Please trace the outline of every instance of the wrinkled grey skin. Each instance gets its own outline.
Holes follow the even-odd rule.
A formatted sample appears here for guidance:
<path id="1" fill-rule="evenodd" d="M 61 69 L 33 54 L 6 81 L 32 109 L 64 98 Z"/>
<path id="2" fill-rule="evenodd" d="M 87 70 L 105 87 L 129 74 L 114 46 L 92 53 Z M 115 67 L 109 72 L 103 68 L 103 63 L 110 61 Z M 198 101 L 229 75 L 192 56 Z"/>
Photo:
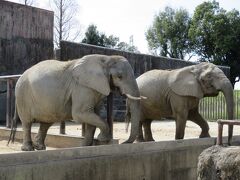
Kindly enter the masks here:
<path id="1" fill-rule="evenodd" d="M 176 127 L 175 139 L 183 139 L 187 120 L 191 120 L 200 126 L 202 130 L 200 137 L 209 137 L 209 127 L 207 123 L 199 113 L 198 108 L 200 99 L 207 96 L 217 96 L 220 90 L 222 91 L 225 97 L 227 105 L 228 119 L 233 119 L 233 89 L 229 80 L 219 68 L 213 64 L 209 63 L 202 63 L 195 65 L 186 67 L 179 69 L 168 71 L 170 70 L 152 70 L 145 73 L 137 78 L 137 82 L 141 96 L 146 96 L 147 99 L 141 99 L 141 106 L 142 110 L 141 119 L 141 125 L 144 129 L 144 138 L 141 126 L 138 141 L 154 141 L 151 130 L 151 124 L 152 120 L 159 120 L 162 118 L 167 118 L 171 117 L 175 119 Z M 127 119 L 131 113 L 127 112 Z"/>
<path id="2" fill-rule="evenodd" d="M 109 94 L 111 90 L 109 83 L 111 77 L 114 86 L 118 88 L 122 94 L 134 96 L 139 98 L 139 92 L 132 68 L 128 62 L 124 57 L 120 56 L 89 55 L 79 59 L 65 62 L 61 62 L 56 60 L 49 60 L 43 61 L 26 70 L 17 82 L 15 94 L 16 96 L 16 108 L 15 119 L 20 118 L 24 133 L 22 150 L 29 151 L 36 149 L 41 150 L 45 149 L 44 142 L 48 129 L 53 123 L 71 119 L 80 123 L 86 123 L 86 131 L 84 145 L 91 145 L 96 127 L 102 131 L 97 138 L 101 141 L 107 141 L 111 139 L 110 128 L 106 121 L 100 118 L 98 114 L 98 108 L 103 98 Z M 140 101 L 129 99 L 132 116 L 132 127 L 130 137 L 126 142 L 130 143 L 134 141 L 138 133 L 139 123 L 140 105 Z M 40 122 L 40 127 L 33 143 L 31 137 L 31 126 L 33 122 Z"/>

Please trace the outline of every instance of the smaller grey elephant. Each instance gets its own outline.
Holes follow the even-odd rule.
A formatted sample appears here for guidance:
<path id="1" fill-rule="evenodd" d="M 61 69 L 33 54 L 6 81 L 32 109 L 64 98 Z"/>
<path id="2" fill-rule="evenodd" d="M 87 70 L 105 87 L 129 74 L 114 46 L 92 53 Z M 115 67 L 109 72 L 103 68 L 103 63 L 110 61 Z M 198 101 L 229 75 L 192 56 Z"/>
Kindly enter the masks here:
<path id="1" fill-rule="evenodd" d="M 191 120 L 200 126 L 202 130 L 200 137 L 209 137 L 209 128 L 208 124 L 200 114 L 198 110 L 200 98 L 201 99 L 208 96 L 217 96 L 220 90 L 222 91 L 225 97 L 227 106 L 228 119 L 233 119 L 233 88 L 229 80 L 225 75 L 222 70 L 215 65 L 210 63 L 202 63 L 190 66 L 179 69 L 168 71 L 170 70 L 152 70 L 145 73 L 137 78 L 137 82 L 141 96 L 147 97 L 147 99 L 141 99 L 141 112 L 140 131 L 138 141 L 154 141 L 151 130 L 151 122 L 154 120 L 159 120 L 162 118 L 174 118 L 176 123 L 176 128 L 175 139 L 183 139 L 187 120 Z M 128 121 L 131 114 L 127 107 L 127 116 L 126 120 Z M 231 138 L 232 133 L 232 129 L 230 127 L 229 133 Z M 144 129 L 144 136 L 143 138 L 142 125 Z"/>
<path id="2" fill-rule="evenodd" d="M 24 72 L 17 82 L 15 91 L 16 101 L 16 105 L 14 119 L 15 123 L 17 119 L 21 119 L 23 130 L 23 143 L 22 150 L 26 151 L 30 151 L 35 149 L 42 150 L 46 148 L 44 143 L 47 132 L 49 128 L 53 123 L 62 121 L 72 119 L 80 123 L 86 123 L 86 131 L 84 145 L 92 145 L 95 130 L 97 126 L 101 131 L 98 137 L 99 141 L 107 141 L 111 139 L 110 128 L 106 121 L 101 118 L 98 113 L 98 109 L 104 97 L 108 96 L 115 88 L 119 89 L 120 93 L 128 98 L 130 103 L 130 109 L 132 116 L 132 126 L 130 136 L 126 142 L 131 144 L 136 138 L 138 133 L 140 108 L 140 95 L 131 65 L 123 56 L 96 55 L 89 55 L 79 59 L 63 62 L 55 60 L 49 60 L 43 61 L 35 65 Z M 31 127 L 33 122 L 40 122 L 40 127 L 33 143 L 31 136 Z M 14 130 L 13 133 L 14 140 Z"/>

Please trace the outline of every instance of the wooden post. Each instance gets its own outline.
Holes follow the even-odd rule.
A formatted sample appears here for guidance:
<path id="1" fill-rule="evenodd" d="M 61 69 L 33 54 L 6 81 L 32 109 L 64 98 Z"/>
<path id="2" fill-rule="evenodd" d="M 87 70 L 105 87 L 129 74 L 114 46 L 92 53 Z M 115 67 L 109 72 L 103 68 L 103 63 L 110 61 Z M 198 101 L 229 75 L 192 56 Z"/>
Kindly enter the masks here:
<path id="1" fill-rule="evenodd" d="M 111 91 L 110 93 L 107 97 L 107 121 L 110 128 L 110 132 L 112 137 L 113 137 L 113 116 L 112 118 L 113 113 L 112 115 L 113 109 L 113 95 Z"/>
<path id="2" fill-rule="evenodd" d="M 6 110 L 6 126 L 7 128 L 11 128 L 12 118 L 13 105 L 12 104 L 12 94 L 13 80 L 9 79 L 7 79 L 7 95 Z"/>
<path id="3" fill-rule="evenodd" d="M 222 137 L 223 127 L 223 123 L 222 125 L 220 121 L 218 121 L 218 130 L 217 143 L 215 144 L 220 145 L 222 145 Z"/>
<path id="4" fill-rule="evenodd" d="M 60 134 L 66 134 L 65 129 L 65 122 L 63 120 L 60 124 Z"/>
<path id="5" fill-rule="evenodd" d="M 82 123 L 82 137 L 86 136 L 85 135 L 85 130 L 86 124 L 84 123 Z"/>

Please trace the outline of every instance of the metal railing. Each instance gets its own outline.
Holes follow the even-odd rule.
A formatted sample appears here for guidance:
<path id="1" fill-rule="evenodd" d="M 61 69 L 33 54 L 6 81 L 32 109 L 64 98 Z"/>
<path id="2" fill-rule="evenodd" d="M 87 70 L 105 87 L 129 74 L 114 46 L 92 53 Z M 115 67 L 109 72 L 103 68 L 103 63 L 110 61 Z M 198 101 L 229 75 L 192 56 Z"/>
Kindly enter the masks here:
<path id="1" fill-rule="evenodd" d="M 6 127 L 9 128 L 11 127 L 11 124 L 14 110 L 13 107 L 14 109 L 14 104 L 13 100 L 14 98 L 14 94 L 12 92 L 14 91 L 12 91 L 16 82 L 21 75 L 8 75 L 4 76 L 0 76 L 0 81 L 2 82 L 6 82 L 7 84 L 7 92 L 6 109 Z"/>
<path id="2" fill-rule="evenodd" d="M 199 109 L 200 114 L 207 120 L 212 120 L 216 121 L 218 119 L 228 119 L 227 114 L 225 97 L 224 97 L 223 93 L 219 93 L 219 95 L 215 97 L 206 97 L 200 100 Z M 237 119 L 240 119 L 240 91 L 238 90 L 234 90 L 234 95 L 233 93 L 235 106 L 234 108 L 235 116 L 233 116 Z"/>
<path id="3" fill-rule="evenodd" d="M 218 145 L 222 145 L 223 144 L 222 142 L 223 126 L 224 125 L 228 125 L 229 129 L 229 130 L 233 131 L 233 126 L 236 125 L 240 125 L 240 121 L 238 120 L 219 120 L 217 121 L 218 125 L 218 133 L 217 140 L 216 144 Z M 229 134 L 228 137 L 228 144 L 231 145 L 231 138 L 233 137 L 229 137 Z"/>

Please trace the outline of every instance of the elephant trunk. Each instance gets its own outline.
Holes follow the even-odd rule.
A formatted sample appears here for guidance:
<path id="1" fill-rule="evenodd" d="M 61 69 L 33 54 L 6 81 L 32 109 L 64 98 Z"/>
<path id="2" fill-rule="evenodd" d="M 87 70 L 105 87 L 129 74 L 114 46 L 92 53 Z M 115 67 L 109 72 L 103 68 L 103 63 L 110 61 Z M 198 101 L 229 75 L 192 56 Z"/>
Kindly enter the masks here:
<path id="1" fill-rule="evenodd" d="M 224 80 L 221 86 L 221 89 L 224 95 L 226 102 L 226 110 L 227 108 L 228 119 L 230 120 L 234 119 L 234 103 L 233 92 L 233 88 L 231 82 L 227 79 L 225 80 Z M 233 133 L 233 126 L 231 125 L 229 125 L 228 134 L 228 143 L 230 146 L 231 142 L 231 141 Z"/>
<path id="2" fill-rule="evenodd" d="M 140 116 L 141 112 L 140 108 L 140 99 L 141 99 L 137 84 L 134 78 L 135 83 L 132 83 L 134 87 L 131 87 L 129 92 L 125 93 L 128 99 L 127 102 L 128 102 L 128 106 L 129 112 L 127 113 L 130 113 L 131 129 L 129 138 L 123 143 L 133 143 L 136 139 L 138 135 L 140 126 Z M 132 98 L 132 97 L 136 97 L 137 98 Z"/>

